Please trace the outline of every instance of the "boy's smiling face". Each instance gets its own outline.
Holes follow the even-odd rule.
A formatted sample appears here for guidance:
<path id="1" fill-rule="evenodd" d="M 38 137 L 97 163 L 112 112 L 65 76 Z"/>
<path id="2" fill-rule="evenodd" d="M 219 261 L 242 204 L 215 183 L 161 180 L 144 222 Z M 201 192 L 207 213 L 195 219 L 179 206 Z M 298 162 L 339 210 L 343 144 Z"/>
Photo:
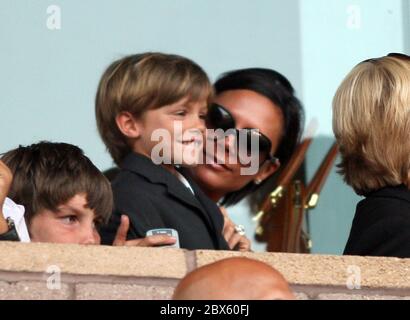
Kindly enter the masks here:
<path id="1" fill-rule="evenodd" d="M 94 211 L 87 207 L 87 200 L 85 194 L 77 194 L 64 204 L 58 206 L 56 211 L 45 209 L 39 211 L 32 219 L 29 226 L 30 237 L 33 242 L 65 243 L 82 244 L 100 244 L 101 239 L 95 227 L 96 220 Z"/>
<path id="2" fill-rule="evenodd" d="M 133 151 L 140 153 L 149 157 L 156 163 L 162 162 L 162 164 L 178 164 L 188 166 L 197 164 L 202 156 L 203 144 L 203 138 L 205 130 L 205 119 L 207 112 L 207 100 L 191 102 L 185 97 L 175 103 L 159 108 L 146 111 L 139 119 L 135 120 L 139 130 L 139 136 L 135 141 L 133 145 Z"/>

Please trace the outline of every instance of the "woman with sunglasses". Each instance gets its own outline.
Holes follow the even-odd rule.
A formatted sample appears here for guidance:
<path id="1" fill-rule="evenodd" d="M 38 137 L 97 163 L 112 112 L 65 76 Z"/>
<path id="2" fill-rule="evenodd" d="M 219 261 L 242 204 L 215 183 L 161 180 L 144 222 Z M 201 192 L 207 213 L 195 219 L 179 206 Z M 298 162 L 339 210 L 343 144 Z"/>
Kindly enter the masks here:
<path id="1" fill-rule="evenodd" d="M 339 147 L 341 156 L 340 171 L 346 183 L 352 187 L 357 194 L 366 197 L 358 203 L 349 238 L 344 251 L 346 255 L 386 256 L 410 258 L 410 62 L 410 56 L 395 53 L 385 57 L 365 60 L 357 65 L 345 78 L 336 93 L 333 102 L 333 128 Z"/>
<path id="2" fill-rule="evenodd" d="M 275 177 L 274 173 L 289 160 L 299 140 L 303 127 L 303 109 L 299 100 L 295 97 L 293 88 L 289 81 L 282 75 L 274 70 L 257 68 L 235 70 L 224 74 L 214 83 L 215 97 L 209 109 L 206 126 L 210 129 L 221 129 L 229 133 L 223 141 L 225 145 L 225 155 L 218 152 L 208 152 L 213 148 L 204 148 L 204 155 L 205 163 L 190 169 L 191 175 L 209 197 L 222 206 L 229 206 L 237 203 L 248 195 L 256 191 Z M 234 143 L 240 151 L 240 136 L 258 140 L 259 151 L 257 157 L 259 161 L 257 169 L 253 174 L 243 174 L 244 164 L 240 160 L 235 162 L 229 161 L 228 151 Z M 244 251 L 248 250 L 250 246 L 249 240 L 244 237 L 244 232 L 230 221 L 223 207 L 221 208 L 227 220 L 224 230 L 224 235 L 231 247 Z M 247 154 L 255 154 L 248 142 Z M 207 144 L 215 138 L 208 136 Z M 222 139 L 217 139 L 214 143 L 219 144 Z"/>

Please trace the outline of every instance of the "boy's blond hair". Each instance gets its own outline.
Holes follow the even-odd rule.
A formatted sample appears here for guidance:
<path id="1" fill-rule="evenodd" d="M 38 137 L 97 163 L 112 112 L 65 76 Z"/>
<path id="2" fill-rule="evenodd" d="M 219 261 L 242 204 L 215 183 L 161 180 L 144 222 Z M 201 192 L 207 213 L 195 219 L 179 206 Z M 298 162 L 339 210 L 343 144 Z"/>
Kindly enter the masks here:
<path id="1" fill-rule="evenodd" d="M 125 156 L 132 151 L 127 139 L 117 127 L 116 116 L 122 112 L 128 112 L 137 118 L 150 109 L 159 108 L 176 102 L 185 97 L 189 97 L 189 102 L 196 102 L 202 100 L 210 100 L 212 93 L 212 86 L 206 74 L 199 65 L 188 59 L 180 56 L 158 53 L 142 53 L 128 56 L 112 63 L 104 73 L 100 81 L 96 96 L 95 108 L 97 124 L 99 132 L 117 166 Z"/>
<path id="2" fill-rule="evenodd" d="M 386 186 L 393 186 L 403 184 L 409 185 L 410 179 L 410 59 L 404 55 L 400 57 L 389 56 L 365 61 L 356 66 L 347 76 L 338 89 L 333 100 L 333 128 L 340 150 L 342 160 L 339 165 L 340 171 L 347 184 L 351 185 L 358 194 L 362 195 Z"/>

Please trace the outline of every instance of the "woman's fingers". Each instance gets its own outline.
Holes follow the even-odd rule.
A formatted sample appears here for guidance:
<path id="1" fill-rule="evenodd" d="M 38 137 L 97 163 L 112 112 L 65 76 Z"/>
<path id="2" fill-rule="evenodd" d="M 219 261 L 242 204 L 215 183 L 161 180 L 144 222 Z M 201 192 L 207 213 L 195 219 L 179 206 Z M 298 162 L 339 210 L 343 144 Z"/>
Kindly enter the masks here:
<path id="1" fill-rule="evenodd" d="M 233 223 L 230 223 L 230 224 L 226 226 L 223 232 L 223 235 L 226 241 L 229 243 L 230 240 L 235 233 L 235 227 Z"/>
<path id="2" fill-rule="evenodd" d="M 228 244 L 231 250 L 241 251 L 242 252 L 246 252 L 251 250 L 251 243 L 249 239 L 245 236 L 238 233 L 235 233 L 230 239 L 228 242 Z"/>
<path id="3" fill-rule="evenodd" d="M 221 212 L 224 218 L 224 225 L 222 233 L 230 248 L 241 251 L 250 251 L 251 243 L 249 239 L 245 236 L 237 232 L 235 223 L 230 219 L 226 209 L 224 207 L 220 207 Z"/>
<path id="4" fill-rule="evenodd" d="M 235 249 L 242 252 L 251 251 L 251 242 L 246 236 L 242 236 Z"/>
<path id="5" fill-rule="evenodd" d="M 125 215 L 121 215 L 121 222 L 116 234 L 113 244 L 115 246 L 121 246 L 125 245 L 130 223 L 129 221 L 129 217 Z"/>
<path id="6" fill-rule="evenodd" d="M 228 218 L 230 217 L 225 216 L 225 222 L 223 231 L 223 235 L 228 244 L 231 249 L 233 249 L 241 251 L 249 251 L 250 249 L 250 243 L 249 239 L 246 238 L 246 236 L 242 235 L 236 231 L 236 226 L 233 222 L 233 221 Z"/>
<path id="7" fill-rule="evenodd" d="M 228 244 L 231 250 L 235 249 L 235 248 L 241 239 L 242 236 L 238 233 L 234 233 L 230 238 L 228 241 Z"/>

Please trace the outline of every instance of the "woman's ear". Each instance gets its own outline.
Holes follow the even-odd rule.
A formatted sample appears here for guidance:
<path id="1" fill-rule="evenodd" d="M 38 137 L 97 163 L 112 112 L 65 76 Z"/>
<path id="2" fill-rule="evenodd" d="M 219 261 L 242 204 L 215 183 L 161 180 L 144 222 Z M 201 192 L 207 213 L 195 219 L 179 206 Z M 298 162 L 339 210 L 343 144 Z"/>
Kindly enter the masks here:
<path id="1" fill-rule="evenodd" d="M 140 135 L 141 129 L 140 124 L 134 117 L 131 113 L 127 112 L 120 112 L 116 117 L 116 123 L 118 127 L 122 134 L 128 138 L 138 138 Z"/>
<path id="2" fill-rule="evenodd" d="M 277 158 L 274 162 L 270 161 L 265 162 L 265 163 L 260 169 L 257 175 L 255 176 L 254 181 L 255 184 L 260 184 L 274 173 L 280 168 L 280 162 Z"/>

